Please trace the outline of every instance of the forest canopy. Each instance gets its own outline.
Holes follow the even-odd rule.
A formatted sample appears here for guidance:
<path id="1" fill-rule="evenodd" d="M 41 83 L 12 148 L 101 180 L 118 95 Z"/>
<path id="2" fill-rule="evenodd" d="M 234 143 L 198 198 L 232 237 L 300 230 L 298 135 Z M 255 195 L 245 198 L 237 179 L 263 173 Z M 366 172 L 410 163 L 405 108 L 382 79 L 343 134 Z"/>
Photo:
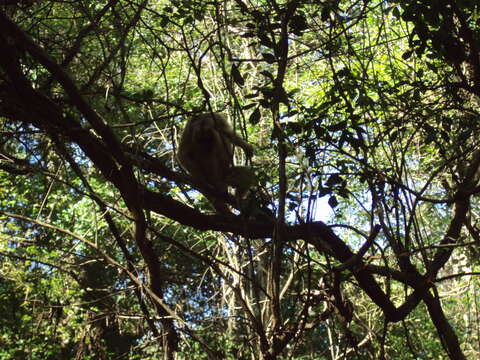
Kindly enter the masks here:
<path id="1" fill-rule="evenodd" d="M 337 0 L 312 1 L 306 0 L 117 0 L 103 1 L 13 0 L 0 2 L 0 310 L 0 359 L 332 359 L 480 359 L 480 316 L 479 312 L 480 198 L 480 4 L 473 0 L 404 1 Z M 222 113 L 238 137 L 228 176 L 229 193 L 179 163 L 180 135 L 190 119 Z"/>

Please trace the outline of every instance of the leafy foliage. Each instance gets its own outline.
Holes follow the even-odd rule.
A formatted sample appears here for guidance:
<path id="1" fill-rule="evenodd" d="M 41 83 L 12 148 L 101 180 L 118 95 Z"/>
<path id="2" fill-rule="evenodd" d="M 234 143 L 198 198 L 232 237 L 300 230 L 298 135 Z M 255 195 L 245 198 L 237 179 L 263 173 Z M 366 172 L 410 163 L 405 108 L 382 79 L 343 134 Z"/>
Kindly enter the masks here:
<path id="1" fill-rule="evenodd" d="M 478 106 L 480 94 L 479 5 L 474 1 L 248 1 L 66 1 L 8 1 L 0 5 L 0 190 L 0 305 L 5 315 L 0 322 L 0 359 L 23 358 L 130 359 L 296 359 L 479 358 L 478 271 L 479 224 L 477 220 L 480 165 Z M 204 111 L 223 111 L 239 133 L 255 147 L 255 157 L 248 162 L 238 150 L 234 161 L 245 166 L 229 182 L 251 189 L 245 199 L 227 199 L 233 214 L 216 214 L 204 195 L 216 193 L 185 174 L 175 159 L 179 134 L 188 116 Z"/>

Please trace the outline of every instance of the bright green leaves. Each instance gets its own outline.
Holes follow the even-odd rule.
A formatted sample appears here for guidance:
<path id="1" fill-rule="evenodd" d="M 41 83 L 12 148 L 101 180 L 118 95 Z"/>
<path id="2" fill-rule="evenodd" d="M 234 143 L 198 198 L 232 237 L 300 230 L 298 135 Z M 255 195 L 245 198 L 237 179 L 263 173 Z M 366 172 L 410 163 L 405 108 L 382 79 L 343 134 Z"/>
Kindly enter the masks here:
<path id="1" fill-rule="evenodd" d="M 292 16 L 289 23 L 292 33 L 298 36 L 301 36 L 306 29 L 308 29 L 308 25 L 307 20 L 305 14 L 301 13 L 297 13 L 296 15 Z"/>
<path id="2" fill-rule="evenodd" d="M 412 23 L 414 26 L 410 39 L 410 43 L 413 49 L 418 56 L 422 56 L 427 49 L 432 52 L 433 56 L 446 59 L 449 63 L 458 64 L 468 59 L 469 55 L 473 51 L 478 47 L 477 43 L 480 38 L 480 27 L 469 19 L 476 19 L 475 12 L 478 8 L 478 4 L 472 5 L 469 1 L 461 2 L 453 2 L 453 6 L 445 1 L 439 1 L 435 2 L 412 0 L 399 2 L 403 10 L 401 17 L 404 21 Z M 412 51 L 404 53 L 404 59 L 408 59 L 411 55 Z M 399 10 L 395 7 L 394 16 L 399 17 Z"/>
<path id="3" fill-rule="evenodd" d="M 245 80 L 241 74 L 239 70 L 239 68 L 237 64 L 233 63 L 231 69 L 231 75 L 233 80 L 237 85 L 242 86 L 245 84 Z"/>
<path id="4" fill-rule="evenodd" d="M 261 113 L 260 108 L 257 107 L 251 114 L 248 120 L 250 124 L 254 125 L 258 123 L 259 122 L 261 117 Z"/>

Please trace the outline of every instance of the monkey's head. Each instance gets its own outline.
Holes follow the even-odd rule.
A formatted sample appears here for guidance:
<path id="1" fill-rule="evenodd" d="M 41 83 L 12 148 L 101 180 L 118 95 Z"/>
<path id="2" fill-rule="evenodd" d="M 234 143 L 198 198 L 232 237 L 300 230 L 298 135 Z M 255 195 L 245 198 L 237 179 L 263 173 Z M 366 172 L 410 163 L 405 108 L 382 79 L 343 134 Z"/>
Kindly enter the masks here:
<path id="1" fill-rule="evenodd" d="M 192 137 L 195 143 L 200 146 L 204 149 L 212 149 L 216 147 L 217 145 L 217 138 L 218 136 L 215 129 L 202 127 L 199 127 L 194 129 Z"/>
<path id="2" fill-rule="evenodd" d="M 190 125 L 192 130 L 192 140 L 203 149 L 207 151 L 217 149 L 220 138 L 218 131 L 215 126 L 216 125 L 213 119 L 205 114 L 200 114 L 192 117 Z"/>

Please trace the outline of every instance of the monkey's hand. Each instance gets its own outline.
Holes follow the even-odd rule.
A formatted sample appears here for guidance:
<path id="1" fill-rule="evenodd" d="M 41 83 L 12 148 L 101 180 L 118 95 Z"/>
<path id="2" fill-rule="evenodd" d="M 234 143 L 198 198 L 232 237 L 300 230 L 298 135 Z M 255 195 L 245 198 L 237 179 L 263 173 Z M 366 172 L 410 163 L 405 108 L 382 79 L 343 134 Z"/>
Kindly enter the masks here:
<path id="1" fill-rule="evenodd" d="M 245 166 L 233 166 L 230 170 L 225 179 L 226 184 L 230 185 L 236 189 L 236 194 L 238 198 L 242 198 L 248 191 L 251 187 L 257 184 L 258 180 L 254 171 L 254 170 L 249 167 Z"/>
<path id="2" fill-rule="evenodd" d="M 245 156 L 246 154 L 247 158 L 251 159 L 252 158 L 254 153 L 254 149 L 253 146 L 247 143 L 245 147 L 244 148 Z"/>

